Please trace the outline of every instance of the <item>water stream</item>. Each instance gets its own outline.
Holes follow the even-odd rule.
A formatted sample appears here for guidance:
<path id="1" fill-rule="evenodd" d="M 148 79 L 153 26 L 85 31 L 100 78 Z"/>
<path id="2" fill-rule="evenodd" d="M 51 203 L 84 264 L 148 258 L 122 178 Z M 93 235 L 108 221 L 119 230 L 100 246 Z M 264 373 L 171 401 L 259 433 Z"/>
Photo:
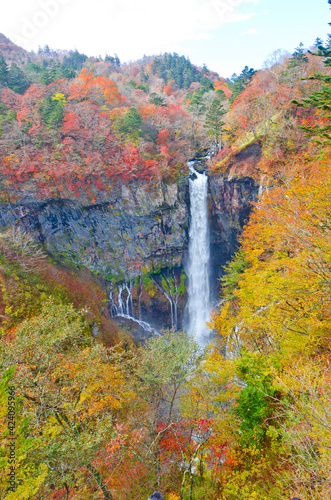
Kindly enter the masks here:
<path id="1" fill-rule="evenodd" d="M 114 299 L 112 287 L 109 292 L 109 304 L 110 312 L 112 317 L 121 317 L 134 322 L 140 326 L 144 330 L 148 332 L 153 333 L 159 335 L 158 331 L 154 328 L 148 323 L 141 320 L 140 301 L 139 302 L 139 319 L 135 317 L 133 305 L 132 291 L 133 289 L 133 283 L 131 280 L 130 282 L 122 284 L 118 286 L 117 305 Z"/>
<path id="2" fill-rule="evenodd" d="M 194 162 L 189 162 L 190 176 L 189 182 L 191 214 L 191 220 L 189 234 L 189 244 L 188 259 L 186 268 L 186 272 L 188 279 L 188 302 L 186 307 L 187 323 L 187 333 L 195 337 L 199 343 L 203 343 L 207 341 L 209 335 L 209 331 L 206 322 L 210 320 L 210 246 L 209 227 L 207 199 L 208 191 L 208 178 L 205 172 L 201 173 L 197 172 L 194 168 Z"/>

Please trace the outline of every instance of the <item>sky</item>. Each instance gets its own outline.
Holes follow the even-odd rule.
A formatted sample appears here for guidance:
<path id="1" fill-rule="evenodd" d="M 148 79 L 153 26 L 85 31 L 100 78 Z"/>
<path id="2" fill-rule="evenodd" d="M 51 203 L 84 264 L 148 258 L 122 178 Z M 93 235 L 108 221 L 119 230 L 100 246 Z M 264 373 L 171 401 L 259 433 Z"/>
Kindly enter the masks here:
<path id="1" fill-rule="evenodd" d="M 292 53 L 301 41 L 306 48 L 312 46 L 317 36 L 325 40 L 331 29 L 328 24 L 331 20 L 331 13 L 327 0 L 144 0 L 10 0 L 1 5 L 0 32 L 25 49 L 37 51 L 39 46 L 43 47 L 47 44 L 53 49 L 77 50 L 91 56 L 119 55 L 121 62 L 133 61 L 147 55 L 156 55 L 166 52 L 176 52 L 189 58 L 193 64 L 200 66 L 206 64 L 208 68 L 224 77 L 229 77 L 234 73 L 239 74 L 245 65 L 258 70 L 275 50 L 281 49 Z"/>

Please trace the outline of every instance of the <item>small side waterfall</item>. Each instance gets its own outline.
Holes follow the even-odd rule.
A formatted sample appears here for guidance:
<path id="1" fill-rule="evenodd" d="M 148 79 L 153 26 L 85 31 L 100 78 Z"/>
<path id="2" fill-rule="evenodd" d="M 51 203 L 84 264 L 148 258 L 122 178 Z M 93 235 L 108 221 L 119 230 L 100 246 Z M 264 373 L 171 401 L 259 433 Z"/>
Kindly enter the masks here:
<path id="1" fill-rule="evenodd" d="M 110 313 L 112 317 L 121 317 L 132 321 L 136 323 L 144 330 L 151 333 L 158 334 L 157 330 L 153 328 L 150 324 L 146 322 L 141 320 L 140 301 L 139 302 L 139 319 L 136 318 L 134 313 L 132 293 L 133 286 L 133 282 L 131 280 L 130 282 L 122 284 L 118 286 L 117 305 L 115 302 L 113 295 L 113 291 L 112 286 L 109 292 L 109 303 Z"/>
<path id="2" fill-rule="evenodd" d="M 187 332 L 196 338 L 200 343 L 204 343 L 207 339 L 209 332 L 206 322 L 210 320 L 210 247 L 209 228 L 207 200 L 208 188 L 208 178 L 205 172 L 201 174 L 194 169 L 194 162 L 189 162 L 190 176 L 189 182 L 191 213 L 191 221 L 189 233 L 189 246 L 187 267 L 188 287 L 188 302 L 186 307 L 186 311 L 188 319 Z"/>
<path id="3" fill-rule="evenodd" d="M 177 331 L 178 327 L 178 302 L 180 293 L 178 279 L 173 269 L 172 272 L 167 274 L 162 274 L 160 282 L 155 278 L 151 277 L 151 279 L 160 292 L 165 296 L 169 303 L 170 307 L 171 328 Z"/>

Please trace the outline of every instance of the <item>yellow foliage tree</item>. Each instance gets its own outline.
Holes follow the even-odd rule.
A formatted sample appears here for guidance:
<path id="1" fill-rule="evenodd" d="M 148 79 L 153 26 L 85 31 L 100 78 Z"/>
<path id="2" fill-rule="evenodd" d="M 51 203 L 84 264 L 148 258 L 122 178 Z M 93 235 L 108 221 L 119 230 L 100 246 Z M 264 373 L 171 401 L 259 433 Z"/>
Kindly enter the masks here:
<path id="1" fill-rule="evenodd" d="M 101 447 L 118 432 L 115 425 L 116 420 L 134 400 L 134 394 L 127 387 L 123 373 L 119 367 L 114 365 L 111 352 L 95 342 L 84 319 L 84 312 L 78 312 L 70 305 L 59 305 L 48 299 L 44 304 L 41 314 L 23 322 L 16 328 L 14 341 L 1 346 L 1 363 L 4 368 L 17 363 L 17 369 L 13 381 L 17 386 L 17 393 L 22 399 L 24 411 L 30 417 L 34 435 L 40 435 L 41 446 L 34 451 L 35 462 L 49 464 L 47 479 L 60 487 L 64 487 L 69 491 L 85 476 L 87 484 L 93 478 L 104 498 L 110 500 L 112 497 L 99 470 L 95 457 Z"/>
<path id="2" fill-rule="evenodd" d="M 227 269 L 223 281 L 225 298 L 219 312 L 214 315 L 213 326 L 221 336 L 228 358 L 225 364 L 241 368 L 231 380 L 241 392 L 234 398 L 239 409 L 241 435 L 235 439 L 234 448 L 236 459 L 233 478 L 227 482 L 225 499 L 236 498 L 235 485 L 241 484 L 249 498 L 277 498 L 283 488 L 313 499 L 330 498 L 330 399 L 330 378 L 329 363 L 331 319 L 331 224 L 330 220 L 331 192 L 331 176 L 327 151 L 317 157 L 298 160 L 291 167 L 291 176 L 283 177 L 283 183 L 264 193 L 243 233 L 241 250 Z M 269 430 L 281 443 L 278 453 L 283 466 L 282 471 L 277 470 L 277 461 L 265 462 L 267 449 L 265 443 L 249 467 L 243 461 L 246 452 L 241 444 L 250 433 L 242 427 L 252 411 L 249 404 L 254 398 L 244 399 L 245 394 L 256 394 L 257 411 L 269 396 L 266 389 L 258 383 L 261 376 L 258 371 L 250 381 L 246 375 L 255 371 L 252 364 L 245 376 L 242 368 L 250 352 L 254 352 L 267 368 L 275 391 L 270 400 L 276 427 Z M 260 481 L 268 472 L 276 483 L 273 491 L 264 493 Z M 231 494 L 229 488 L 235 488 Z M 270 424 L 270 416 L 266 421 Z"/>
<path id="3" fill-rule="evenodd" d="M 0 383 L 0 439 L 1 443 L 0 454 L 0 492 L 1 498 L 5 498 L 9 500 L 33 499 L 42 485 L 47 474 L 47 466 L 44 464 L 36 465 L 31 458 L 32 452 L 40 446 L 40 441 L 31 435 L 30 418 L 23 414 L 21 401 L 16 394 L 16 387 L 12 381 L 15 371 L 14 365 L 2 373 Z"/>

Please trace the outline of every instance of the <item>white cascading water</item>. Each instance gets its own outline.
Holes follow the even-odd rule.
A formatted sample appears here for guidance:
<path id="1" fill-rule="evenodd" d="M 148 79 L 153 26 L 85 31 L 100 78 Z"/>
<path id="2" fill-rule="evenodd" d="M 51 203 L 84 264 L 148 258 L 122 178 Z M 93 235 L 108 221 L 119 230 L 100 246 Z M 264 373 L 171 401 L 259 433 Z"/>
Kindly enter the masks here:
<path id="1" fill-rule="evenodd" d="M 109 292 L 109 298 L 110 302 L 109 306 L 111 315 L 113 317 L 121 317 L 139 324 L 145 331 L 159 335 L 158 331 L 155 329 L 148 323 L 139 319 L 135 318 L 134 313 L 132 294 L 133 286 L 133 281 L 131 281 L 118 286 L 118 294 L 117 299 L 118 305 L 114 302 L 112 286 Z M 122 295 L 124 291 L 127 294 L 125 299 Z M 140 310 L 139 315 L 140 317 Z"/>
<path id="2" fill-rule="evenodd" d="M 186 308 L 188 322 L 187 329 L 187 333 L 195 337 L 199 343 L 204 343 L 208 338 L 209 332 L 206 322 L 210 321 L 210 247 L 209 228 L 207 200 L 208 188 L 208 178 L 206 174 L 197 172 L 194 168 L 194 162 L 189 163 L 190 171 L 189 187 L 190 191 L 191 220 L 189 234 L 189 246 L 188 259 L 186 270 L 188 281 L 188 302 Z"/>

